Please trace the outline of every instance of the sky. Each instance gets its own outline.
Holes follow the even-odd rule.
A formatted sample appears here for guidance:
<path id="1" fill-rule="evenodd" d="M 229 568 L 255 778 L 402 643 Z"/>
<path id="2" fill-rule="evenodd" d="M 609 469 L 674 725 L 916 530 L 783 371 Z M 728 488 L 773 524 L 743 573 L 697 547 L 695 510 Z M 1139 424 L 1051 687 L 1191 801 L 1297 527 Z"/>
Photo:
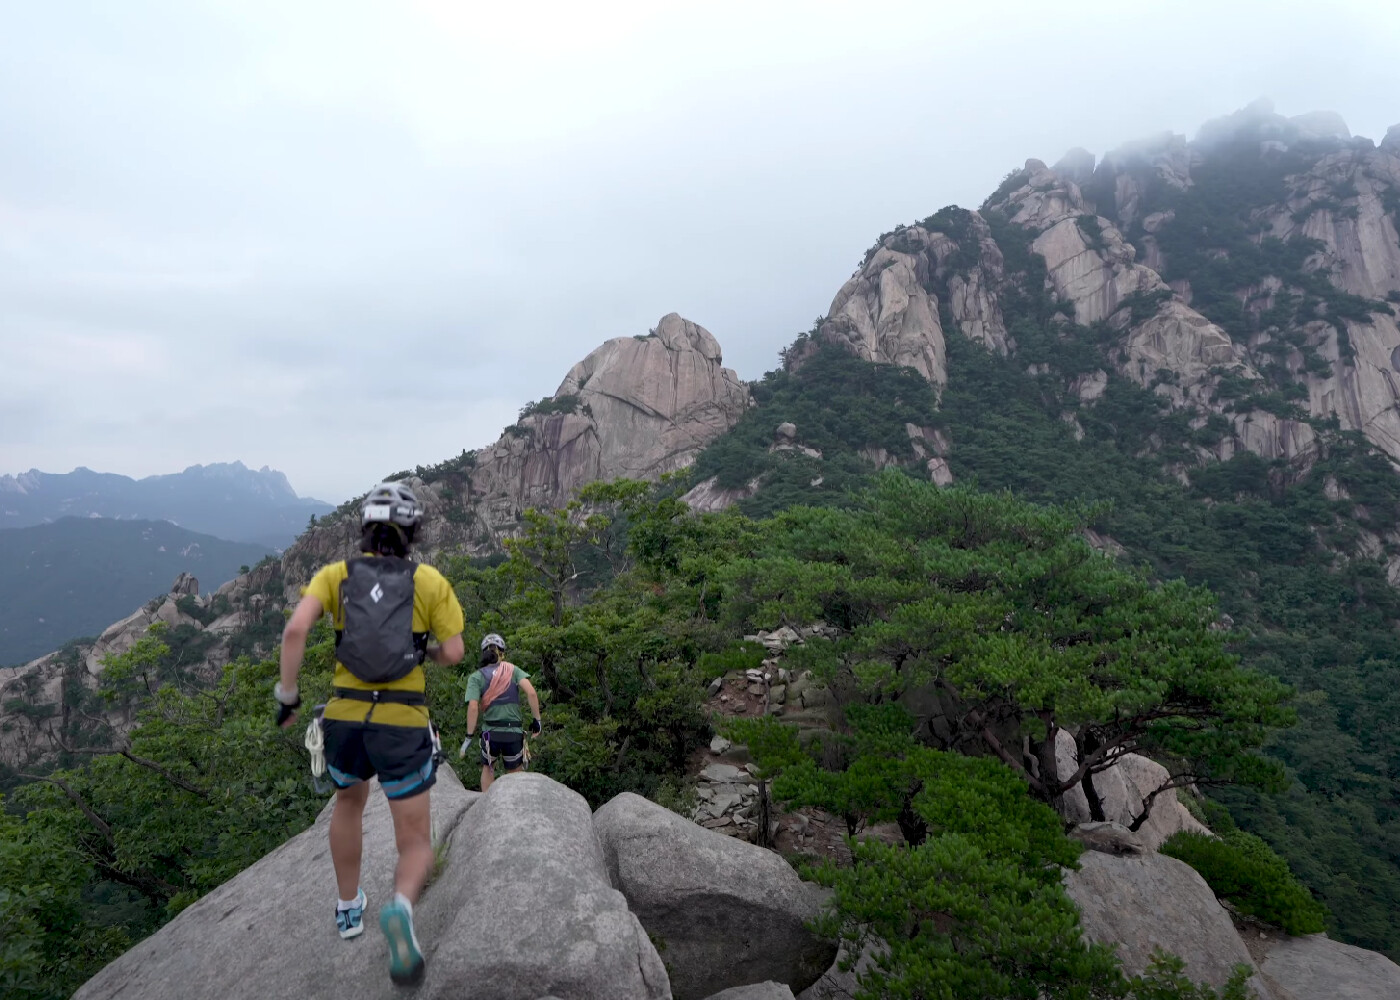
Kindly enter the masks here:
<path id="1" fill-rule="evenodd" d="M 1051 163 L 1075 145 L 1097 153 L 1163 130 L 1185 134 L 1264 95 L 1284 114 L 1338 110 L 1356 134 L 1379 140 L 1400 117 L 1400 5 L 1387 2 L 1010 2 L 726 2 L 460 3 L 447 0 L 92 0 L 0 0 L 0 474 L 87 468 L 138 476 L 231 460 L 283 470 L 299 493 L 338 503 L 392 472 L 490 444 L 526 402 L 551 394 L 570 367 L 607 339 L 644 333 L 672 310 L 710 329 L 741 378 L 759 379 L 797 332 L 809 328 L 880 233 L 954 203 L 974 207 L 1029 156 Z"/>

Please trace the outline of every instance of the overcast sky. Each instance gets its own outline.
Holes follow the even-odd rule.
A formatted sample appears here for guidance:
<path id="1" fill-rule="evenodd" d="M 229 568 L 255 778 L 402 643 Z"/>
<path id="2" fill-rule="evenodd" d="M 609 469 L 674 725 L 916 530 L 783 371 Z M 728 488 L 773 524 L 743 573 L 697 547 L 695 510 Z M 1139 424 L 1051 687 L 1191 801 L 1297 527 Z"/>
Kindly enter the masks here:
<path id="1" fill-rule="evenodd" d="M 1265 94 L 1283 114 L 1336 109 L 1356 133 L 1379 139 L 1400 114 L 1400 6 L 1391 2 L 978 2 L 512 3 L 206 0 L 0 0 L 0 473 L 86 467 L 138 476 L 231 459 L 282 469 L 299 492 L 337 503 L 393 471 L 491 443 L 526 401 L 552 393 L 569 367 L 606 339 L 642 333 L 673 310 L 709 328 L 742 378 L 759 378 L 787 342 L 821 313 L 877 234 L 954 202 L 974 207 L 1027 156 L 1052 162 L 1076 144 L 1097 153 L 1163 129 L 1186 133 Z"/>

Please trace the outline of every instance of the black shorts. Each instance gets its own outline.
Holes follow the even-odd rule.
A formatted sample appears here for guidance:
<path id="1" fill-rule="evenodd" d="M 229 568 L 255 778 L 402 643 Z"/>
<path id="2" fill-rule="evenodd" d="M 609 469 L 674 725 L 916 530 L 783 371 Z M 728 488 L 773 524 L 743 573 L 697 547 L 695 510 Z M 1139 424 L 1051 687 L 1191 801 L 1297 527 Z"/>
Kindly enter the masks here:
<path id="1" fill-rule="evenodd" d="M 428 727 L 404 727 L 322 719 L 324 747 L 328 773 L 337 787 L 344 789 L 377 775 L 387 797 L 394 800 L 409 798 L 428 790 L 436 781 L 433 741 Z"/>
<path id="2" fill-rule="evenodd" d="M 481 762 L 483 767 L 492 767 L 497 760 L 503 762 L 507 770 L 518 770 L 524 766 L 524 735 L 520 732 L 509 733 L 495 732 L 483 732 L 481 743 Z"/>

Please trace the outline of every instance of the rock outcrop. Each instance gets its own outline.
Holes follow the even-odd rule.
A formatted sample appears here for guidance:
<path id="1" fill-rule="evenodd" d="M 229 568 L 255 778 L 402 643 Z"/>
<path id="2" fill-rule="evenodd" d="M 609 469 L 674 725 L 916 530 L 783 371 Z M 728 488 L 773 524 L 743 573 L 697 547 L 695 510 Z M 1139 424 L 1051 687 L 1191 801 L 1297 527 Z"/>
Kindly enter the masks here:
<path id="1" fill-rule="evenodd" d="M 920 250 L 927 246 L 928 233 L 915 228 L 902 233 L 914 254 L 882 245 L 856 275 L 839 290 L 817 335 L 824 341 L 836 344 L 865 360 L 913 367 L 935 385 L 945 384 L 947 376 L 945 344 L 936 301 L 924 288 L 920 275 Z"/>
<path id="2" fill-rule="evenodd" d="M 856 273 L 840 288 L 816 333 L 817 339 L 840 347 L 868 361 L 912 366 L 937 387 L 947 383 L 946 344 L 941 315 L 944 310 L 964 335 L 1005 356 L 1012 346 L 995 289 L 1003 278 L 1003 255 L 984 220 L 975 213 L 955 210 L 959 239 L 933 227 L 935 216 L 919 225 L 902 227 L 883 238 Z"/>
<path id="3" fill-rule="evenodd" d="M 613 888 L 587 803 L 576 793 L 541 775 L 527 773 L 500 780 L 463 821 L 460 840 L 423 906 L 425 914 L 444 912 L 445 920 L 428 940 L 436 941 L 423 988 L 427 996 L 458 997 L 470 994 L 512 1000 L 552 994 L 564 997 L 664 998 L 671 995 L 662 961 L 622 893 Z"/>
<path id="4" fill-rule="evenodd" d="M 334 879 L 326 842 L 331 808 L 327 807 L 313 826 L 191 906 L 157 932 L 111 963 L 76 992 L 73 1000 L 110 1000 L 135 996 L 148 1000 L 279 1000 L 319 996 L 392 997 L 402 995 L 386 977 L 387 951 L 383 936 L 369 931 L 356 941 L 340 942 L 331 919 Z M 396 858 L 390 814 L 383 796 L 376 787 L 365 810 L 362 885 L 370 904 L 367 922 L 373 926 L 379 906 L 392 896 L 392 874 Z M 448 846 L 449 858 L 458 845 L 458 824 L 481 796 L 467 790 L 445 769 L 432 793 L 433 824 L 438 840 Z M 451 900 L 434 884 L 420 902 L 414 921 L 425 948 L 442 940 L 440 930 L 453 905 L 474 911 L 479 902 L 459 897 Z M 527 995 L 532 1000 L 546 991 Z"/>
<path id="5" fill-rule="evenodd" d="M 1264 957 L 1259 964 L 1265 978 L 1290 1000 L 1371 1000 L 1400 997 L 1400 966 L 1383 955 L 1331 940 L 1321 933 L 1297 938 L 1272 936 L 1258 948 Z"/>
<path id="6" fill-rule="evenodd" d="M 750 405 L 749 388 L 724 366 L 718 341 L 702 327 L 673 313 L 663 317 L 648 335 L 611 339 L 568 371 L 553 397 L 539 401 L 492 445 L 406 478 L 427 510 L 416 545 L 417 555 L 429 561 L 443 551 L 480 555 L 499 550 L 502 540 L 515 534 L 526 508 L 551 509 L 564 505 L 585 484 L 624 477 L 651 480 L 689 465 L 703 447 L 734 425 Z M 290 600 L 316 567 L 351 552 L 358 538 L 358 521 L 344 515 L 325 519 L 303 535 L 283 556 L 284 582 Z"/>
<path id="7" fill-rule="evenodd" d="M 1155 853 L 1140 857 L 1117 857 L 1090 851 L 1081 856 L 1081 870 L 1065 873 L 1066 892 L 1078 906 L 1086 939 L 1115 946 L 1125 972 L 1131 975 L 1145 971 L 1157 949 L 1181 956 L 1190 979 L 1219 987 L 1227 981 L 1237 965 L 1255 966 L 1230 918 L 1200 875 L 1181 861 Z M 1262 991 L 1260 1000 L 1268 1000 L 1268 994 Z"/>
<path id="8" fill-rule="evenodd" d="M 1400 299 L 1400 241 L 1396 208 L 1400 203 L 1400 145 L 1388 138 L 1377 147 L 1352 139 L 1344 121 L 1330 111 L 1285 118 L 1263 100 L 1203 127 L 1194 143 L 1179 136 L 1160 137 L 1106 154 L 1091 183 L 1097 199 L 1088 209 L 1111 221 L 1118 233 L 1132 230 L 1141 261 L 1158 273 L 1172 266 L 1157 247 L 1158 230 L 1172 222 L 1173 211 L 1144 215 L 1143 203 L 1153 185 L 1177 191 L 1189 190 L 1202 166 L 1218 156 L 1235 156 L 1233 170 L 1258 170 L 1245 151 L 1252 149 L 1260 164 L 1286 157 L 1290 166 L 1273 204 L 1237 206 L 1257 232 L 1286 241 L 1296 237 L 1318 241 L 1321 249 L 1308 260 L 1305 271 L 1324 274 L 1335 288 L 1376 305 L 1368 319 L 1317 320 L 1302 327 L 1308 348 L 1332 369 L 1304 368 L 1300 351 L 1284 352 L 1288 376 L 1307 390 L 1299 405 L 1311 417 L 1337 417 L 1342 430 L 1356 430 L 1400 461 L 1400 381 L 1396 380 L 1395 353 L 1400 344 L 1400 328 L 1385 301 Z M 1157 392 L 1191 398 L 1191 386 L 1202 381 L 1199 368 L 1239 363 L 1237 373 L 1252 380 L 1269 363 L 1265 349 L 1275 337 L 1267 332 L 1249 343 L 1233 343 L 1213 326 L 1192 336 L 1167 315 L 1191 305 L 1190 287 L 1173 282 L 1174 298 L 1155 319 L 1154 349 L 1144 350 L 1145 331 L 1136 324 L 1128 336 L 1130 359 L 1122 372 L 1144 384 L 1159 368 L 1183 378 L 1182 393 L 1159 384 Z M 1315 434 L 1300 422 L 1257 411 L 1231 415 L 1234 446 L 1255 451 L 1268 458 L 1306 459 L 1315 448 Z M 1280 295 L 1297 293 L 1272 277 L 1263 287 L 1237 289 L 1240 302 L 1258 315 L 1274 305 Z M 1069 189 L 1084 184 L 1077 174 L 1039 183 Z M 1220 413 L 1222 407 L 1196 395 L 1194 402 Z M 1228 459 L 1233 448 L 1225 447 L 1217 456 Z M 1178 350 L 1162 350 L 1175 340 Z"/>
<path id="9" fill-rule="evenodd" d="M 1142 811 L 1147 797 L 1166 783 L 1170 776 L 1165 767 L 1140 754 L 1126 754 L 1106 770 L 1093 775 L 1092 782 L 1102 807 L 1104 821 L 1130 828 Z M 1147 818 L 1135 833 L 1145 848 L 1154 851 L 1173 834 L 1183 831 L 1209 832 L 1177 798 L 1174 789 L 1154 798 Z M 1064 816 L 1070 823 L 1084 824 L 1095 822 L 1083 786 L 1076 786 L 1064 795 Z M 1062 778 L 1072 775 L 1078 768 L 1073 737 L 1061 729 L 1057 739 L 1057 763 Z"/>
<path id="10" fill-rule="evenodd" d="M 825 899 L 818 889 L 801 882 L 788 864 L 772 852 L 702 828 L 641 797 L 624 792 L 599 809 L 594 819 L 611 877 L 663 954 L 676 1000 L 699 1000 L 715 989 L 776 979 L 800 991 L 820 977 L 835 957 L 835 944 L 815 937 L 805 925 L 819 914 Z"/>
<path id="11" fill-rule="evenodd" d="M 478 452 L 465 497 L 473 515 L 490 533 L 491 543 L 510 533 L 525 507 L 558 507 L 583 485 L 622 477 L 651 480 L 691 464 L 698 451 L 733 425 L 749 405 L 749 391 L 732 370 L 723 367 L 720 347 L 709 331 L 673 313 L 663 317 L 650 335 L 609 340 L 572 368 L 547 404 L 563 409 L 526 415 L 493 446 Z"/>
<path id="12" fill-rule="evenodd" d="M 432 793 L 433 826 L 441 860 L 415 909 L 416 932 L 428 963 L 425 978 L 415 995 L 433 1000 L 473 996 L 512 1000 L 667 1000 L 673 995 L 667 966 L 679 985 L 677 997 L 792 998 L 790 983 L 806 985 L 825 969 L 835 951 L 802 929 L 798 914 L 815 915 L 816 899 L 779 856 L 705 831 L 637 796 L 623 795 L 593 815 L 580 795 L 544 776 L 528 773 L 501 778 L 486 795 L 466 791 L 448 768 Z M 362 885 L 370 901 L 366 933 L 351 943 L 338 940 L 330 915 L 334 886 L 326 838 L 331 806 L 313 826 L 204 898 L 96 975 L 75 994 L 76 1000 L 113 1000 L 117 997 L 274 1000 L 341 994 L 385 998 L 402 994 L 388 981 L 385 943 L 373 920 L 392 892 L 395 841 L 386 801 L 374 788 L 365 813 Z"/>

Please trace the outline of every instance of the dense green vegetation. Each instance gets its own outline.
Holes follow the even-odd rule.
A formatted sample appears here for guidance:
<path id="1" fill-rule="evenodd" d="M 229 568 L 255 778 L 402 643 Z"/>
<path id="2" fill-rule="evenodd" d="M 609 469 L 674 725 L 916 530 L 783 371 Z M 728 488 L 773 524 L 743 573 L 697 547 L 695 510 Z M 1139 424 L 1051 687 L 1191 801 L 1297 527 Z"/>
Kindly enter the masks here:
<path id="1" fill-rule="evenodd" d="M 952 331 L 947 337 L 950 375 L 939 410 L 927 409 L 909 422 L 940 427 L 951 442 L 950 462 L 958 480 L 1044 502 L 1093 507 L 1090 527 L 1125 548 L 1127 560 L 1144 564 L 1155 578 L 1208 586 L 1236 625 L 1231 646 L 1251 665 L 1300 689 L 1299 725 L 1272 739 L 1267 754 L 1286 768 L 1290 784 L 1280 795 L 1226 787 L 1213 792 L 1244 829 L 1262 836 L 1331 911 L 1330 932 L 1359 945 L 1400 954 L 1400 939 L 1389 917 L 1400 908 L 1400 784 L 1400 744 L 1392 721 L 1400 715 L 1400 690 L 1393 629 L 1400 616 L 1400 598 L 1386 580 L 1384 564 L 1355 550 L 1365 533 L 1379 537 L 1400 521 L 1400 484 L 1387 462 L 1359 437 L 1321 425 L 1322 455 L 1305 475 L 1243 452 L 1229 462 L 1196 465 L 1194 446 L 1218 442 L 1224 430 L 1217 418 L 1193 428 L 1187 414 L 1167 414 L 1163 399 L 1114 375 L 1104 396 L 1087 408 L 1065 390 L 1068 377 L 1107 366 L 1112 342 L 1093 330 L 1066 324 L 1048 297 L 1008 294 L 1002 299 L 1019 353 L 1003 360 Z M 745 434 L 723 439 L 700 459 L 704 475 L 738 468 L 736 480 L 765 468 L 774 479 L 799 461 L 768 450 L 774 424 L 792 418 L 807 438 L 797 414 L 818 412 L 826 399 L 839 398 L 848 412 L 881 412 L 847 388 L 873 382 L 866 363 L 833 354 L 764 379 L 784 408 L 771 417 L 763 408 L 745 416 Z M 823 461 L 805 460 L 800 474 L 780 480 L 786 501 L 830 505 L 841 500 L 826 489 L 828 468 L 852 461 L 865 436 L 824 438 Z M 1009 263 L 1034 278 L 1040 258 L 1018 251 L 1001 218 L 987 214 Z M 1191 463 L 1186 485 L 1163 469 L 1172 460 Z M 877 431 L 890 434 L 905 421 L 901 413 Z M 1028 363 L 1052 365 L 1045 375 L 1027 375 Z M 1074 412 L 1084 439 L 1060 416 Z M 763 489 L 746 505 L 765 505 Z"/>
<path id="2" fill-rule="evenodd" d="M 1384 531 L 1400 512 L 1400 484 L 1385 462 L 1354 436 L 1328 433 L 1322 459 L 1302 477 L 1245 452 L 1228 463 L 1203 466 L 1184 487 L 1161 472 L 1160 456 L 1137 454 L 1146 437 L 1122 431 L 1151 417 L 1122 402 L 1147 395 L 1124 384 L 1080 417 L 1086 437 L 1079 443 L 1061 420 L 1050 378 L 1036 379 L 956 336 L 949 343 L 951 375 L 942 411 L 953 446 L 951 464 L 958 477 L 1044 501 L 1108 502 L 1092 526 L 1127 548 L 1130 558 L 1147 561 L 1157 578 L 1181 578 L 1211 587 L 1241 633 L 1235 647 L 1247 662 L 1301 689 L 1300 725 L 1278 737 L 1269 752 L 1288 767 L 1293 783 L 1281 797 L 1230 790 L 1219 792 L 1241 826 L 1266 838 L 1333 912 L 1333 930 L 1354 943 L 1395 953 L 1400 941 L 1389 915 L 1400 907 L 1400 836 L 1396 831 L 1400 745 L 1394 731 L 1400 675 L 1394 652 L 1394 623 L 1400 619 L 1400 603 L 1380 561 L 1359 555 L 1338 559 L 1332 546 L 1348 551 L 1362 531 Z M 1368 500 L 1328 499 L 1328 479 Z"/>
<path id="3" fill-rule="evenodd" d="M 194 574 L 208 591 L 233 578 L 242 564 L 252 564 L 270 552 L 264 546 L 221 539 L 192 532 L 165 521 L 121 521 L 103 518 L 63 518 L 51 524 L 0 530 L 0 665 L 20 664 L 55 649 L 74 636 L 96 634 L 155 596 L 165 593 L 182 570 Z"/>
<path id="4" fill-rule="evenodd" d="M 738 640 L 753 627 L 823 617 L 843 630 L 827 650 L 809 643 L 810 661 L 855 703 L 881 703 L 864 731 L 889 742 L 883 757 L 918 830 L 907 853 L 865 857 L 852 873 L 823 872 L 844 901 L 831 926 L 848 937 L 869 919 L 873 876 L 887 867 L 906 897 L 933 878 L 956 911 L 956 927 L 933 911 L 882 968 L 892 983 L 950 977 L 964 996 L 992 986 L 1022 996 L 1198 996 L 1180 983 L 1133 994 L 1102 949 L 1085 949 L 1051 863 L 1072 863 L 1077 849 L 1064 840 L 1053 812 L 1028 795 L 1022 762 L 995 760 L 979 740 L 994 728 L 1013 746 L 1071 718 L 1110 729 L 1138 706 L 1155 705 L 1154 719 L 1118 745 L 1169 747 L 1196 768 L 1219 765 L 1226 745 L 1245 755 L 1278 716 L 1279 687 L 1240 668 L 1223 652 L 1206 596 L 1177 586 L 1157 587 L 1085 547 L 1076 515 L 961 489 L 943 490 L 890 471 L 843 508 L 795 508 L 759 521 L 735 511 L 694 518 L 674 496 L 680 485 L 601 484 L 561 511 L 528 514 L 524 532 L 493 565 L 461 559 L 444 567 L 462 599 L 470 635 L 501 630 L 542 691 L 549 728 L 534 744 L 536 767 L 581 791 L 596 805 L 624 789 L 663 796 L 710 729 L 700 705 L 706 679 L 756 654 Z M 311 788 L 297 732 L 271 728 L 273 661 L 236 661 L 216 688 L 199 690 L 159 630 L 108 663 L 97 694 L 107 707 L 140 713 L 131 733 L 92 733 L 50 772 L 22 776 L 0 831 L 0 898 L 7 988 L 17 996 L 62 997 L 106 959 L 306 825 L 325 800 Z M 907 717 L 887 709 L 913 683 L 958 686 L 945 718 L 957 726 L 993 709 L 971 732 L 977 761 L 914 739 Z M 464 727 L 465 670 L 432 667 L 428 670 L 432 712 L 452 746 Z M 333 639 L 323 623 L 312 636 L 301 687 L 308 704 L 329 694 Z M 1252 693 L 1260 709 L 1238 712 L 1212 684 Z M 1140 659 L 1159 683 L 1142 686 L 1112 664 Z M 1189 705 L 1173 694 L 1192 672 L 1205 678 Z M 1028 939 L 1005 938 L 997 921 L 1012 919 Z M 1030 963 L 1015 954 L 1030 943 L 1050 949 Z M 1036 689 L 1030 674 L 1043 667 L 1057 679 Z M 1019 568 L 1013 554 L 1024 547 L 1037 555 Z M 1078 608 L 1069 618 L 1056 609 L 1063 597 Z M 1062 630 L 1088 632 L 1082 643 Z"/>
<path id="5" fill-rule="evenodd" d="M 800 747 L 795 731 L 773 719 L 737 720 L 730 730 L 747 743 L 765 775 L 774 775 L 773 796 L 793 806 L 816 806 L 845 816 L 852 835 L 868 822 L 897 820 L 905 841 L 894 846 L 875 839 L 851 840 L 852 864 L 820 863 L 812 874 L 834 890 L 834 906 L 823 927 L 856 955 L 869 943 L 878 942 L 871 967 L 858 975 L 857 1000 L 925 996 L 1035 998 L 1049 997 L 1214 998 L 1215 990 L 1194 985 L 1182 975 L 1179 961 L 1165 956 L 1144 976 L 1124 978 L 1108 947 L 1083 943 L 1075 909 L 1061 884 L 1061 869 L 1077 867 L 1080 846 L 1066 838 L 1056 812 L 1026 796 L 1024 779 L 1000 761 L 932 749 L 913 738 L 915 720 L 898 704 L 851 703 L 845 711 L 851 731 L 814 755 Z M 1245 972 L 1238 971 L 1222 995 L 1241 999 Z"/>
<path id="6" fill-rule="evenodd" d="M 719 486 L 736 490 L 760 478 L 763 490 L 742 504 L 743 511 L 755 516 L 773 513 L 795 503 L 830 503 L 839 501 L 865 481 L 874 466 L 859 453 L 882 449 L 897 460 L 910 461 L 915 456 L 905 424 L 925 425 L 938 404 L 935 390 L 915 370 L 883 365 L 851 365 L 849 355 L 829 345 L 811 343 L 797 373 L 783 369 L 768 373 L 752 390 L 759 407 L 748 410 L 733 429 L 702 452 L 694 468 L 695 480 L 717 477 Z M 821 452 L 819 460 L 799 450 L 773 450 L 776 426 L 788 421 L 797 427 L 797 444 Z"/>
<path id="7" fill-rule="evenodd" d="M 1216 837 L 1182 831 L 1161 846 L 1162 852 L 1187 862 L 1201 874 L 1219 897 L 1230 900 L 1239 910 L 1279 927 L 1294 936 L 1324 931 L 1326 912 L 1296 880 L 1284 862 L 1258 837 L 1236 829 Z"/>

